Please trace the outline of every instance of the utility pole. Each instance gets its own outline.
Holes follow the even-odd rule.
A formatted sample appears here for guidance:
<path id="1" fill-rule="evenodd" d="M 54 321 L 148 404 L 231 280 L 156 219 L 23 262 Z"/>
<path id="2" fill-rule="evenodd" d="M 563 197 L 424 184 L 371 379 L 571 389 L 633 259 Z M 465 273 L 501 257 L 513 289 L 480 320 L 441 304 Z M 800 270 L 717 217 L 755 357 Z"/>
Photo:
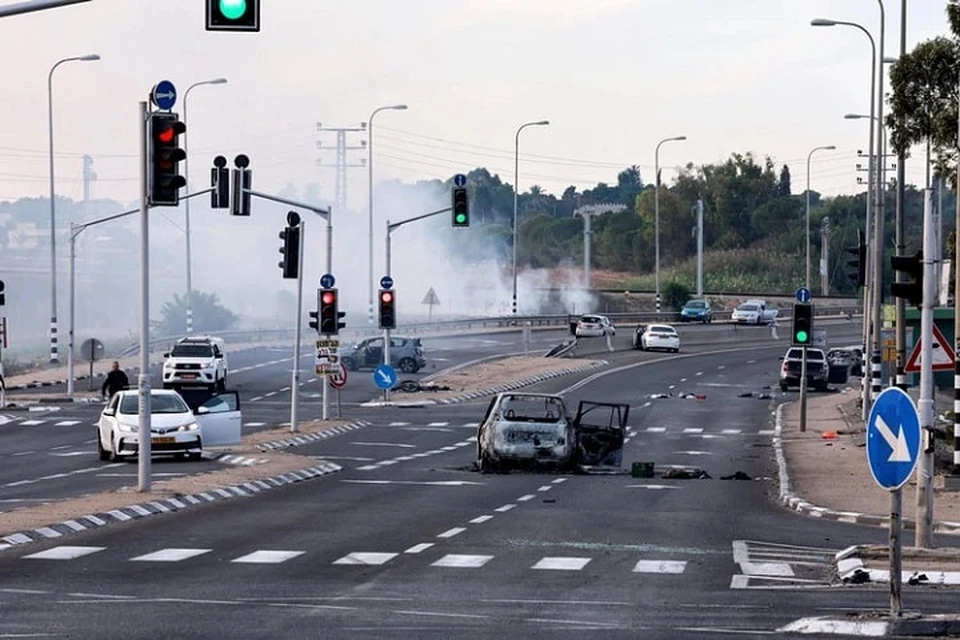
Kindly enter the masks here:
<path id="1" fill-rule="evenodd" d="M 952 256 L 954 272 L 954 347 L 955 367 L 954 390 L 954 446 L 952 475 L 960 476 L 960 249 L 957 248 L 960 244 L 960 196 L 959 194 L 956 200 L 956 214 L 954 248 L 954 252 Z M 957 193 L 960 194 L 960 166 L 957 165 Z M 958 117 L 958 136 L 960 136 L 960 117 Z"/>
<path id="2" fill-rule="evenodd" d="M 368 143 L 364 140 L 358 145 L 347 145 L 347 133 L 366 132 L 367 128 L 365 122 L 358 126 L 350 127 L 324 127 L 321 123 L 317 123 L 317 129 L 318 135 L 327 132 L 335 132 L 337 137 L 335 163 L 325 163 L 322 158 L 318 158 L 317 165 L 323 167 L 335 167 L 335 200 L 334 209 L 340 212 L 346 211 L 347 193 L 347 168 L 363 168 L 367 166 L 365 158 L 356 163 L 348 163 L 347 156 L 347 151 L 366 150 Z M 324 149 L 322 140 L 317 140 L 317 149 Z"/>
<path id="3" fill-rule="evenodd" d="M 881 374 L 882 366 L 882 319 L 884 235 L 885 202 L 886 188 L 885 176 L 886 158 L 886 140 L 884 123 L 884 81 L 885 69 L 883 64 L 885 45 L 885 9 L 882 0 L 879 1 L 880 17 L 877 90 L 876 100 L 877 128 L 880 139 L 878 146 L 879 151 L 875 185 L 876 191 L 874 223 L 874 236 L 873 289 L 871 301 L 871 310 L 873 330 L 872 360 L 871 371 L 872 380 L 871 401 L 879 394 L 882 388 Z"/>
<path id="4" fill-rule="evenodd" d="M 821 289 L 823 297 L 829 295 L 829 238 L 830 224 L 829 217 L 825 216 L 821 222 L 821 254 L 820 263 Z"/>
<path id="5" fill-rule="evenodd" d="M 695 208 L 697 217 L 696 231 L 697 239 L 697 268 L 696 295 L 698 299 L 703 299 L 703 200 L 698 198 Z"/>
<path id="6" fill-rule="evenodd" d="M 932 540 L 934 452 L 933 442 L 934 410 L 934 375 L 932 367 L 933 349 L 934 299 L 937 284 L 933 277 L 935 270 L 933 256 L 934 252 L 933 203 L 932 190 L 926 188 L 924 196 L 923 237 L 923 296 L 921 310 L 920 339 L 921 343 L 920 366 L 920 391 L 918 405 L 923 446 L 920 451 L 917 469 L 916 518 L 915 547 L 928 549 Z"/>
<path id="7" fill-rule="evenodd" d="M 897 150 L 897 170 L 895 235 L 896 255 L 906 255 L 904 221 L 905 167 L 906 161 L 905 150 Z M 896 385 L 905 391 L 907 387 L 907 380 L 904 368 L 906 363 L 905 302 L 902 298 L 895 298 L 896 381 Z M 900 53 L 901 60 L 905 57 L 906 51 L 907 0 L 902 0 L 901 6 Z M 960 200 L 958 200 L 958 210 L 957 227 L 960 232 Z M 903 282 L 899 271 L 895 273 L 895 282 Z M 898 124 L 901 129 L 904 123 L 902 116 Z"/>

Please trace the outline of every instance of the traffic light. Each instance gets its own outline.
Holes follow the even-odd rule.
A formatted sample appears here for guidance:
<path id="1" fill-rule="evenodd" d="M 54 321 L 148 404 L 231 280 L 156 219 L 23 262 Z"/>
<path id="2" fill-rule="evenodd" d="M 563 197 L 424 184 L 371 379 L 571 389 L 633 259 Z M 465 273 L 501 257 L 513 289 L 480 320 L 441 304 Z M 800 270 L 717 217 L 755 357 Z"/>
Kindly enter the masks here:
<path id="1" fill-rule="evenodd" d="M 206 31 L 225 31 L 260 32 L 260 0 L 206 0 Z"/>
<path id="2" fill-rule="evenodd" d="M 309 324 L 309 328 L 316 330 L 319 334 L 319 311 L 310 311 L 309 314 L 310 319 Z"/>
<path id="3" fill-rule="evenodd" d="M 4 306 L 5 304 L 5 286 L 4 282 L 0 279 L 0 306 Z"/>
<path id="4" fill-rule="evenodd" d="M 283 242 L 279 250 L 282 257 L 278 265 L 281 269 L 283 274 L 282 277 L 286 279 L 297 279 L 299 275 L 300 233 L 299 225 L 295 227 L 289 226 L 282 229 L 279 233 L 279 237 Z"/>
<path id="5" fill-rule="evenodd" d="M 211 186 L 213 190 L 211 193 L 211 208 L 216 209 L 225 209 L 230 208 L 230 171 L 226 166 L 227 162 L 226 157 L 217 155 L 214 160 L 214 166 L 211 170 Z"/>
<path id="6" fill-rule="evenodd" d="M 177 206 L 179 202 L 179 190 L 186 185 L 186 179 L 179 174 L 179 162 L 186 158 L 186 152 L 179 147 L 179 136 L 187 130 L 185 124 L 179 120 L 178 114 L 165 112 L 155 112 L 150 114 L 149 135 L 150 142 L 148 175 L 149 179 L 148 202 L 150 206 Z"/>
<path id="7" fill-rule="evenodd" d="M 793 345 L 805 346 L 809 346 L 813 344 L 813 305 L 797 303 L 794 306 L 792 341 Z"/>
<path id="8" fill-rule="evenodd" d="M 251 195 L 249 191 L 252 187 L 252 171 L 248 168 L 250 163 L 248 156 L 241 154 L 235 157 L 235 168 L 232 173 L 232 207 L 231 214 L 238 216 L 251 216 Z"/>
<path id="9" fill-rule="evenodd" d="M 396 329 L 395 299 L 395 291 L 388 289 L 381 289 L 378 296 L 379 304 L 379 327 L 382 329 Z"/>
<path id="10" fill-rule="evenodd" d="M 924 273 L 923 254 L 921 249 L 913 256 L 892 256 L 891 261 L 894 271 L 905 273 L 910 280 L 903 282 L 892 282 L 891 287 L 891 292 L 894 297 L 903 298 L 918 308 L 923 302 Z"/>
<path id="11" fill-rule="evenodd" d="M 338 334 L 340 324 L 339 319 L 341 317 L 338 307 L 338 290 L 335 288 L 324 288 L 319 290 L 319 300 L 318 305 L 319 311 L 320 333 L 328 335 L 334 335 Z"/>
<path id="12" fill-rule="evenodd" d="M 862 232 L 858 229 L 858 244 L 854 247 L 849 247 L 845 249 L 855 257 L 846 263 L 851 269 L 848 273 L 849 277 L 853 280 L 858 288 L 865 286 L 866 278 L 866 246 L 862 236 Z"/>
<path id="13" fill-rule="evenodd" d="M 466 187 L 454 187 L 452 194 L 452 221 L 453 227 L 469 227 L 469 211 L 467 193 Z"/>

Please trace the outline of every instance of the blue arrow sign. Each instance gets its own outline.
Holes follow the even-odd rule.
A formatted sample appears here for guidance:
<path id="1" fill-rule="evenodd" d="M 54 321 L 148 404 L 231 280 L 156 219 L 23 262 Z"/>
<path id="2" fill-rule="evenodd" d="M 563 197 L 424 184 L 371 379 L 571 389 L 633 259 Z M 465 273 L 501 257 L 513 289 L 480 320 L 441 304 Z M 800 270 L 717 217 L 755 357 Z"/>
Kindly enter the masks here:
<path id="1" fill-rule="evenodd" d="M 321 276 L 319 283 L 322 288 L 330 288 L 334 287 L 335 283 L 335 277 L 331 273 L 326 273 Z"/>
<path id="2" fill-rule="evenodd" d="M 810 290 L 805 287 L 801 287 L 796 290 L 795 296 L 797 302 L 802 304 L 806 304 L 810 303 L 812 299 L 812 295 Z"/>
<path id="3" fill-rule="evenodd" d="M 173 83 L 167 80 L 162 80 L 153 87 L 151 94 L 151 100 L 159 109 L 166 110 L 172 109 L 176 102 L 177 92 Z"/>
<path id="4" fill-rule="evenodd" d="M 375 384 L 380 388 L 385 390 L 391 388 L 396 384 L 397 378 L 396 370 L 391 366 L 387 364 L 382 364 L 377 367 L 373 374 Z"/>
<path id="5" fill-rule="evenodd" d="M 387 275 L 380 278 L 380 287 L 384 289 L 390 289 L 393 287 L 394 281 L 392 277 Z"/>
<path id="6" fill-rule="evenodd" d="M 454 177 L 454 183 L 456 187 L 465 187 L 467 182 L 467 177 L 463 174 L 456 174 Z"/>
<path id="7" fill-rule="evenodd" d="M 873 478 L 881 488 L 893 490 L 900 488 L 912 474 L 918 462 L 921 439 L 921 431 L 919 415 L 913 400 L 903 391 L 896 387 L 890 387 L 879 394 L 874 402 L 867 423 L 867 439 L 866 446 L 868 462 Z"/>

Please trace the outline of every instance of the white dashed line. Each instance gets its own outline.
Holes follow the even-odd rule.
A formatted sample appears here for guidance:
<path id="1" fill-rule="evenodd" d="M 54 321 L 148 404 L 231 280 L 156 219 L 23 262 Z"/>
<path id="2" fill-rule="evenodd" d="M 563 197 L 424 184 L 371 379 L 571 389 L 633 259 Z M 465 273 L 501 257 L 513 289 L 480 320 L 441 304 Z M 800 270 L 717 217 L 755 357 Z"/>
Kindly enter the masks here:
<path id="1" fill-rule="evenodd" d="M 473 519 L 468 522 L 474 524 L 480 524 L 491 520 L 495 516 L 489 515 L 483 515 Z"/>
<path id="2" fill-rule="evenodd" d="M 270 397 L 276 395 L 277 393 L 276 391 L 272 391 L 264 394 L 264 397 Z"/>
<path id="3" fill-rule="evenodd" d="M 509 504 L 504 505 L 495 509 L 494 510 L 494 511 L 502 513 L 504 513 L 516 507 L 517 505 L 513 503 L 509 503 Z"/>
<path id="4" fill-rule="evenodd" d="M 467 530 L 463 527 L 455 527 L 441 533 L 437 535 L 438 538 L 442 538 L 447 539 L 454 537 Z"/>
<path id="5" fill-rule="evenodd" d="M 535 498 L 535 494 L 527 494 L 518 498 L 517 497 L 517 502 L 525 502 L 531 500 Z"/>
<path id="6" fill-rule="evenodd" d="M 540 492 L 546 492 L 551 490 L 553 486 L 549 485 L 545 485 L 538 488 L 539 493 Z"/>
<path id="7" fill-rule="evenodd" d="M 434 546 L 434 543 L 420 543 L 409 548 L 404 551 L 404 553 L 409 554 L 418 554 Z"/>

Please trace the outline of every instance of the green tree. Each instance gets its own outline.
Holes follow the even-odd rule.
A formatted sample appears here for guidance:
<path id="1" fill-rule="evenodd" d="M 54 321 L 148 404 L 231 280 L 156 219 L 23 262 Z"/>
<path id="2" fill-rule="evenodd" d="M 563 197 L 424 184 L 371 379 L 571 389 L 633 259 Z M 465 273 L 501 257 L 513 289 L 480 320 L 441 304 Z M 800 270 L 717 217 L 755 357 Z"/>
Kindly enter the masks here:
<path id="1" fill-rule="evenodd" d="M 791 194 L 791 174 L 788 166 L 784 164 L 781 170 L 777 187 L 777 195 L 780 197 L 789 197 Z"/>
<path id="2" fill-rule="evenodd" d="M 198 332 L 213 332 L 227 330 L 235 326 L 239 319 L 235 313 L 226 308 L 221 304 L 217 295 L 197 291 L 193 291 L 192 301 L 193 321 L 193 329 Z M 187 308 L 186 297 L 175 294 L 173 298 L 162 306 L 160 312 L 160 320 L 151 322 L 156 334 L 162 336 L 176 336 L 184 333 L 186 326 Z"/>

